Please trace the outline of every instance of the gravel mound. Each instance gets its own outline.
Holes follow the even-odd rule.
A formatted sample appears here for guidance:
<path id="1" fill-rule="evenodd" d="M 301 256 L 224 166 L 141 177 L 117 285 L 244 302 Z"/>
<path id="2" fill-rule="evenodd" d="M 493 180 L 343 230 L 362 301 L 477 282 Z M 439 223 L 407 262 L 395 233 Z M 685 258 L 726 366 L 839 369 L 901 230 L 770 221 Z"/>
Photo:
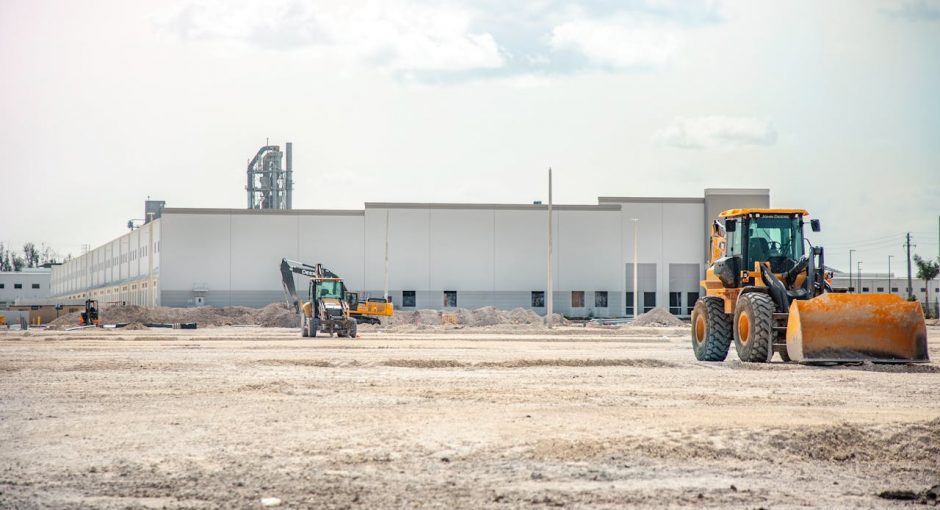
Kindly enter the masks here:
<path id="1" fill-rule="evenodd" d="M 382 319 L 383 325 L 390 326 L 408 325 L 423 326 L 432 326 L 449 325 L 477 327 L 500 325 L 544 325 L 544 317 L 529 309 L 521 308 L 516 308 L 512 310 L 500 310 L 490 306 L 472 310 L 461 308 L 457 308 L 451 311 L 443 311 L 424 309 L 412 311 L 395 311 L 392 317 Z M 563 325 L 569 322 L 559 314 L 553 314 L 553 324 Z"/>
<path id="2" fill-rule="evenodd" d="M 654 308 L 653 310 L 637 316 L 631 324 L 632 326 L 653 327 L 682 327 L 687 325 L 664 308 Z"/>
<path id="3" fill-rule="evenodd" d="M 274 303 L 259 309 L 239 306 L 231 307 L 202 307 L 196 308 L 144 307 L 135 305 L 115 306 L 105 307 L 101 312 L 100 316 L 102 324 L 127 323 L 135 329 L 149 323 L 196 323 L 198 327 L 238 325 L 255 325 L 265 327 L 298 327 L 299 323 L 297 317 L 285 303 Z M 79 325 L 80 312 L 74 312 L 60 317 L 49 323 L 49 329 L 62 329 Z"/>

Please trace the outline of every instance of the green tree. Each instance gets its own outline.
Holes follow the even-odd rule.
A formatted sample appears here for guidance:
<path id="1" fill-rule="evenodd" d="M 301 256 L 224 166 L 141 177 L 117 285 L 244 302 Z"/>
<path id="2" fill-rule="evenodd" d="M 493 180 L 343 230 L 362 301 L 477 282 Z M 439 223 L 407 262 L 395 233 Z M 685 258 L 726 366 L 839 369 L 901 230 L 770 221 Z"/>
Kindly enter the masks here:
<path id="1" fill-rule="evenodd" d="M 940 272 L 940 258 L 937 262 L 921 258 L 920 256 L 915 254 L 913 258 L 917 271 L 917 278 L 925 281 L 926 295 L 926 302 L 928 313 L 930 313 L 930 298 L 929 293 L 930 281 L 937 277 Z"/>

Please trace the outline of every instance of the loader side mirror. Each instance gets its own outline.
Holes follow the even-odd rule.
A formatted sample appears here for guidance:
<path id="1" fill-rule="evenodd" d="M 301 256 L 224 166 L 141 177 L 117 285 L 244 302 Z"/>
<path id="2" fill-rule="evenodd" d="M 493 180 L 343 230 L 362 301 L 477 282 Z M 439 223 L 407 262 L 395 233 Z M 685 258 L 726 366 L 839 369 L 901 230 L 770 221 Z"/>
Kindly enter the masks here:
<path id="1" fill-rule="evenodd" d="M 812 219 L 810 220 L 811 230 L 814 232 L 820 232 L 821 228 L 820 221 L 819 219 Z"/>
<path id="2" fill-rule="evenodd" d="M 726 232 L 735 232 L 736 230 L 737 221 L 734 219 L 726 219 L 725 222 L 725 228 Z"/>

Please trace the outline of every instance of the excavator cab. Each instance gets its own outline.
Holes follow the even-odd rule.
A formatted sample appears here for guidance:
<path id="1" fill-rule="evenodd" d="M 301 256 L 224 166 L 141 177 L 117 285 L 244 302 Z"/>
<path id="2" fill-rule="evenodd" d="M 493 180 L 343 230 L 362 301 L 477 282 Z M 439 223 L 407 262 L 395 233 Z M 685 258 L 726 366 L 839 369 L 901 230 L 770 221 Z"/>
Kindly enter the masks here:
<path id="1" fill-rule="evenodd" d="M 711 226 L 710 265 L 701 284 L 706 292 L 695 304 L 692 315 L 692 346 L 698 360 L 721 361 L 726 358 L 732 339 L 741 361 L 768 362 L 776 352 L 785 361 L 811 363 L 839 363 L 865 361 L 910 363 L 928 361 L 925 320 L 920 306 L 892 294 L 848 294 L 831 286 L 832 276 L 826 269 L 823 248 L 804 239 L 805 209 L 733 209 L 720 213 L 721 220 Z M 812 232 L 821 230 L 818 220 L 810 220 Z"/>

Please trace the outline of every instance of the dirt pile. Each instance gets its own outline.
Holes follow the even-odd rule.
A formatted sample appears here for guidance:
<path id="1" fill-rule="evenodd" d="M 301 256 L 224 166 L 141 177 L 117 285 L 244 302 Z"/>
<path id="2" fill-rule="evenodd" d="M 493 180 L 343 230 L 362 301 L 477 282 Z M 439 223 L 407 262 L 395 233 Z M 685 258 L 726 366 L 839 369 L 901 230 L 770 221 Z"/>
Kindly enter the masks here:
<path id="1" fill-rule="evenodd" d="M 238 325 L 256 325 L 266 327 L 297 327 L 299 323 L 296 316 L 285 303 L 274 303 L 259 309 L 239 306 L 233 307 L 215 307 L 181 308 L 159 307 L 150 308 L 133 305 L 105 307 L 101 312 L 100 319 L 103 324 L 127 323 L 136 329 L 148 323 L 196 323 L 198 327 Z M 75 312 L 61 317 L 49 323 L 50 329 L 62 329 L 79 325 L 79 313 Z"/>
<path id="2" fill-rule="evenodd" d="M 654 309 L 638 316 L 631 323 L 632 326 L 652 327 L 682 327 L 686 325 L 685 323 L 673 315 L 664 308 L 654 308 Z"/>
<path id="3" fill-rule="evenodd" d="M 544 317 L 529 309 L 517 308 L 510 310 L 500 310 L 490 306 L 473 310 L 458 308 L 451 311 L 443 311 L 423 309 L 412 311 L 396 311 L 392 317 L 383 319 L 383 325 L 390 326 L 402 326 L 406 325 L 419 326 L 437 326 L 446 325 L 478 327 L 501 325 L 544 325 Z M 567 320 L 559 314 L 553 314 L 553 324 L 568 324 Z"/>

